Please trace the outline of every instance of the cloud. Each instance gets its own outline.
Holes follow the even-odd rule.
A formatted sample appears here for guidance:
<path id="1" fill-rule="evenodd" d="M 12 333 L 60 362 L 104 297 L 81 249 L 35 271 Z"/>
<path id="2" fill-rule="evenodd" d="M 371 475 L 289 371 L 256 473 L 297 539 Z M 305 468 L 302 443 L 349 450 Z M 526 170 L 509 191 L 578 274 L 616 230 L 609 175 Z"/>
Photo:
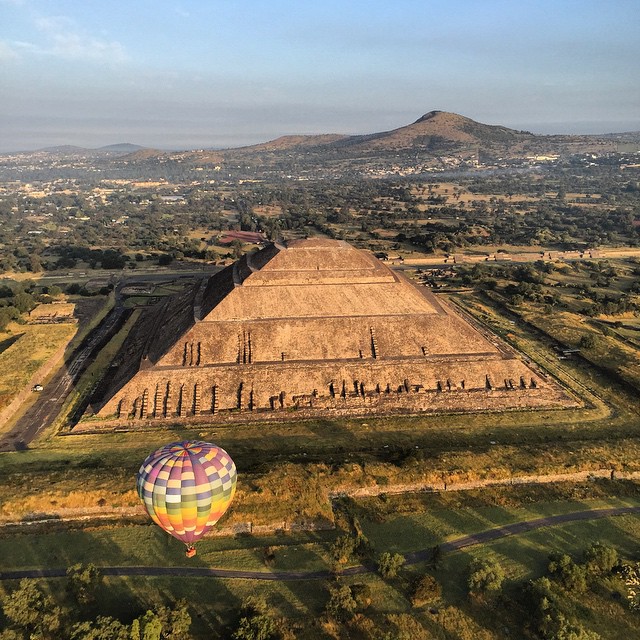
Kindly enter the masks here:
<path id="1" fill-rule="evenodd" d="M 121 43 L 95 37 L 81 31 L 71 19 L 63 16 L 40 16 L 35 18 L 35 27 L 45 35 L 45 42 L 41 45 L 26 42 L 16 43 L 23 50 L 44 55 L 48 55 L 68 60 L 75 60 L 111 63 L 120 63 L 126 61 L 128 57 L 125 47 Z"/>
<path id="2" fill-rule="evenodd" d="M 79 32 L 70 18 L 49 16 L 37 18 L 36 25 L 50 40 L 50 54 L 66 59 L 89 60 L 104 62 L 124 62 L 127 58 L 126 50 L 123 45 L 116 41 L 109 41 L 101 39 Z"/>
<path id="3" fill-rule="evenodd" d="M 15 50 L 7 43 L 3 41 L 0 41 L 0 63 L 12 60 L 17 58 L 18 56 Z"/>

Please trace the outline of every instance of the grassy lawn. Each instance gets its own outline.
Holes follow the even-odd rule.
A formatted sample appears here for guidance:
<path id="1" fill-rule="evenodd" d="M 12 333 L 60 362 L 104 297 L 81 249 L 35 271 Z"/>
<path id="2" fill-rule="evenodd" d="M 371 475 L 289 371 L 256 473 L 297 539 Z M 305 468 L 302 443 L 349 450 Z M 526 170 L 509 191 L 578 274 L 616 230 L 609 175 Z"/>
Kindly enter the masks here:
<path id="1" fill-rule="evenodd" d="M 511 628 L 510 637 L 516 637 L 523 621 L 504 616 L 498 623 L 487 606 L 468 601 L 466 579 L 470 562 L 475 558 L 497 560 L 507 575 L 504 591 L 507 597 L 525 582 L 545 574 L 550 550 L 568 553 L 578 560 L 589 543 L 596 540 L 614 546 L 623 558 L 634 560 L 638 557 L 637 541 L 640 534 L 640 516 L 630 515 L 584 522 L 573 522 L 513 536 L 444 555 L 434 575 L 442 587 L 442 596 L 434 603 L 436 608 L 412 608 L 408 600 L 412 580 L 426 571 L 424 564 L 404 568 L 398 578 L 384 580 L 375 573 L 338 579 L 340 584 L 365 584 L 369 588 L 371 604 L 364 613 L 377 627 L 392 630 L 416 623 L 433 634 L 412 637 L 498 640 L 504 638 L 503 627 Z M 59 530 L 0 536 L 0 554 L 3 570 L 30 567 L 64 567 L 77 562 L 92 562 L 99 566 L 199 566 L 259 571 L 314 570 L 329 568 L 329 546 L 336 532 L 291 534 L 266 537 L 241 536 L 204 539 L 198 546 L 198 556 L 186 561 L 182 545 L 151 525 L 125 525 L 117 527 L 89 527 L 83 530 Z M 539 488 L 528 494 L 524 487 L 452 494 L 413 494 L 403 501 L 401 496 L 363 500 L 352 507 L 376 551 L 407 551 L 428 547 L 440 541 L 525 518 L 570 512 L 579 509 L 640 503 L 640 488 L 631 483 L 593 483 Z M 286 617 L 302 638 L 331 638 L 331 626 L 319 621 L 328 598 L 327 581 L 261 582 L 251 580 L 167 577 L 108 577 L 100 588 L 97 612 L 129 620 L 148 608 L 186 598 L 192 615 L 192 638 L 228 638 L 227 625 L 232 624 L 241 601 L 250 594 L 265 597 L 274 615 Z M 640 632 L 640 620 L 607 593 L 592 590 L 578 598 L 568 595 L 571 607 L 581 608 L 581 619 L 605 639 L 629 638 Z M 68 599 L 57 578 L 45 582 L 58 600 Z M 265 564 L 265 546 L 275 555 L 273 562 Z M 12 588 L 11 583 L 0 583 L 0 593 Z"/>
<path id="2" fill-rule="evenodd" d="M 187 560 L 184 554 L 185 546 L 149 521 L 150 524 L 106 526 L 95 525 L 79 530 L 60 529 L 49 533 L 0 535 L 0 550 L 2 557 L 2 570 L 15 570 L 20 568 L 65 567 L 78 562 L 93 563 L 97 566 L 172 566 L 209 567 L 267 572 L 278 571 L 314 571 L 327 569 L 329 558 L 326 548 L 335 535 L 332 531 L 322 535 L 294 534 L 260 537 L 247 536 L 223 537 L 208 537 L 198 543 L 196 558 Z M 264 549 L 267 545 L 275 550 L 275 559 L 267 566 L 264 560 Z M 39 526 L 43 530 L 56 527 L 44 524 Z"/>
<path id="3" fill-rule="evenodd" d="M 494 487 L 465 491 L 430 493 L 422 492 L 343 500 L 343 506 L 352 516 L 375 548 L 404 554 L 419 549 L 426 549 L 450 540 L 513 523 L 586 510 L 640 505 L 640 484 L 633 482 L 612 482 L 599 480 L 582 483 L 556 483 L 545 485 Z"/>

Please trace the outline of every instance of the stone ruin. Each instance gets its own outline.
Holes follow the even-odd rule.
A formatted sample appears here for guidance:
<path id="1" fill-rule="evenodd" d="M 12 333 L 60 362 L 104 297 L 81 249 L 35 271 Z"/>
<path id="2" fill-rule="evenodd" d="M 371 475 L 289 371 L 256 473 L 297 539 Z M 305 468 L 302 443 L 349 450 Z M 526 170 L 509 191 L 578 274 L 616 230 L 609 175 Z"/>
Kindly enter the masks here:
<path id="1" fill-rule="evenodd" d="M 173 423 L 260 420 L 343 415 L 524 409 L 575 406 L 575 402 L 552 379 L 530 366 L 498 338 L 465 319 L 440 298 L 385 266 L 369 252 L 357 250 L 345 242 L 314 238 L 272 244 L 147 311 L 131 331 L 98 398 L 94 398 L 78 428 L 99 423 L 116 426 L 161 422 Z"/>

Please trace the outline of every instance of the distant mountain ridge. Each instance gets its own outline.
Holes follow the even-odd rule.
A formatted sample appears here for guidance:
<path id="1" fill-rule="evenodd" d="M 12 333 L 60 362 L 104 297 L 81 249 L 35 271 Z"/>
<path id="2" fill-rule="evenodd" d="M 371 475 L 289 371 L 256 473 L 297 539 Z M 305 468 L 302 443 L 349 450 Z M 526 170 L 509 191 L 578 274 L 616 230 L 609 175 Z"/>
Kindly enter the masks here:
<path id="1" fill-rule="evenodd" d="M 500 126 L 482 124 L 460 115 L 442 111 L 430 111 L 411 124 L 390 131 L 360 135 L 331 135 L 287 136 L 268 142 L 243 148 L 255 151 L 269 151 L 295 148 L 299 149 L 324 146 L 330 146 L 338 148 L 385 149 L 406 149 L 414 147 L 426 147 L 433 146 L 434 142 L 464 144 L 515 143 L 535 138 L 534 134 L 515 130 Z"/>
<path id="2" fill-rule="evenodd" d="M 473 163 L 503 163 L 511 160 L 591 152 L 613 152 L 624 144 L 640 144 L 640 134 L 565 135 L 539 135 L 498 125 L 487 125 L 458 114 L 433 109 L 410 124 L 388 131 L 362 135 L 325 134 L 321 135 L 288 135 L 265 143 L 216 151 L 211 161 L 220 164 L 246 163 L 248 169 L 285 171 L 302 167 L 310 169 L 314 166 L 334 170 L 367 172 L 377 165 L 377 170 L 383 172 L 394 166 L 400 171 L 453 167 L 457 161 L 473 167 Z M 206 164 L 205 152 L 184 152 L 179 155 L 182 161 Z"/>
<path id="3" fill-rule="evenodd" d="M 103 154 L 118 155 L 124 155 L 138 151 L 146 148 L 139 145 L 128 143 L 118 143 L 94 148 L 87 148 L 74 145 L 61 145 L 42 148 L 37 150 L 35 153 L 47 153 L 55 155 L 99 155 Z"/>
<path id="4" fill-rule="evenodd" d="M 94 149 L 71 146 L 51 147 L 32 153 L 57 155 L 68 163 L 71 173 L 76 159 L 98 168 L 106 175 L 181 176 L 190 171 L 209 171 L 233 179 L 278 178 L 297 177 L 303 179 L 322 177 L 412 175 L 433 171 L 504 167 L 588 153 L 640 152 L 640 133 L 588 135 L 541 135 L 497 125 L 488 125 L 451 112 L 431 110 L 411 123 L 392 130 L 362 135 L 330 134 L 302 135 L 286 135 L 264 143 L 235 148 L 182 151 L 162 151 L 128 143 L 109 145 Z M 26 157 L 32 155 L 25 152 L 19 155 Z"/>

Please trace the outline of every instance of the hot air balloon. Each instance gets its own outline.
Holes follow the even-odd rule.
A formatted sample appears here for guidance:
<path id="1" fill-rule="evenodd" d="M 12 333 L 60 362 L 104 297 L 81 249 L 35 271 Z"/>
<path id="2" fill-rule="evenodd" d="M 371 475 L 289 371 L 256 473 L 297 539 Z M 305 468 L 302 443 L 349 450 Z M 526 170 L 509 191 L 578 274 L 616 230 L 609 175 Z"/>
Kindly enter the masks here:
<path id="1" fill-rule="evenodd" d="M 186 557 L 192 557 L 197 553 L 193 545 L 211 529 L 227 510 L 235 494 L 236 482 L 236 467 L 230 456 L 222 449 L 213 444 L 199 441 L 183 441 L 169 444 L 150 454 L 142 464 L 137 475 L 137 491 L 147 511 L 155 523 L 187 546 Z"/>

